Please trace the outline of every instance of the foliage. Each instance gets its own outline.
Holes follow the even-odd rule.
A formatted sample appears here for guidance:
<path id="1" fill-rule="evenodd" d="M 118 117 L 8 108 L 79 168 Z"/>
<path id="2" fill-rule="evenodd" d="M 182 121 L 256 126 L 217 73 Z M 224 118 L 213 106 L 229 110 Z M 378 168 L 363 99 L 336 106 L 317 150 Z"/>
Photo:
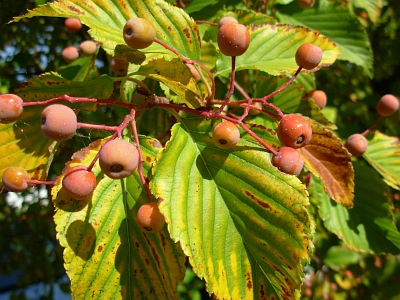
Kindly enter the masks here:
<path id="1" fill-rule="evenodd" d="M 33 183 L 51 184 L 52 205 L 41 208 L 36 204 L 18 211 L 1 202 L 1 221 L 9 230 L 22 228 L 28 218 L 47 229 L 32 232 L 35 237 L 50 236 L 52 260 L 42 259 L 43 265 L 61 267 L 61 248 L 65 269 L 71 281 L 70 291 L 74 299 L 171 299 L 199 299 L 203 290 L 219 299 L 286 299 L 311 298 L 356 299 L 366 295 L 374 299 L 391 299 L 399 296 L 398 274 L 400 267 L 399 197 L 400 181 L 399 111 L 387 118 L 378 117 L 375 107 L 382 94 L 398 94 L 398 57 L 390 65 L 383 58 L 387 50 L 381 48 L 380 40 L 395 50 L 398 45 L 399 8 L 392 2 L 354 0 L 349 2 L 320 0 L 311 9 L 302 9 L 296 1 L 194 0 L 172 4 L 162 0 L 92 1 L 62 0 L 38 6 L 28 3 L 26 8 L 33 8 L 2 27 L 8 29 L 1 42 L 17 52 L 11 59 L 3 59 L 0 89 L 3 93 L 15 93 L 25 101 L 22 119 L 9 124 L 0 124 L 0 175 L 7 167 L 17 165 L 26 169 Z M 283 114 L 301 114 L 311 126 L 313 135 L 309 144 L 299 149 L 305 167 L 299 177 L 282 173 L 271 164 L 271 159 L 283 145 L 276 135 L 278 123 Z M 141 161 L 138 170 L 124 179 L 114 180 L 105 175 L 96 160 L 102 145 L 115 138 L 123 138 L 140 148 Z M 79 129 L 71 140 L 60 142 L 51 141 L 41 134 L 41 112 L 44 106 L 55 102 L 69 105 L 77 113 Z M 224 16 L 233 16 L 250 31 L 250 46 L 243 55 L 233 58 L 221 54 L 217 44 L 218 20 Z M 93 172 L 97 179 L 96 188 L 87 200 L 75 200 L 63 189 L 62 180 L 66 171 L 79 164 Z M 138 50 L 126 46 L 122 32 L 126 21 L 133 17 L 147 18 L 156 30 L 156 41 L 146 48 Z M 156 200 L 167 224 L 159 233 L 149 233 L 137 224 L 136 215 L 140 205 Z M 222 149 L 212 141 L 212 129 L 222 120 L 233 121 L 239 129 L 241 137 L 237 145 L 229 149 Z M 305 71 L 298 67 L 294 59 L 297 48 L 306 42 L 320 47 L 323 53 L 322 60 L 316 69 Z M 83 56 L 68 64 L 61 62 L 60 49 L 90 38 L 99 44 L 95 55 Z M 368 150 L 360 157 L 352 157 L 343 145 L 349 134 L 364 133 L 369 143 Z M 321 110 L 306 94 L 317 88 L 328 93 L 328 105 Z M 109 67 L 112 57 L 130 62 L 127 75 L 116 76 Z M 68 33 L 62 23 L 64 18 L 77 18 L 86 26 L 77 34 Z M 13 238 L 2 241 L 1 250 L 10 262 L 0 272 L 11 272 L 15 254 L 8 244 Z M 29 279 L 50 281 L 60 275 L 54 271 Z M 53 216 L 55 225 L 39 221 L 40 215 Z M 381 83 L 391 75 L 392 90 Z M 195 77 L 188 65 L 195 67 L 201 79 Z M 5 46 L 1 57 L 12 57 Z M 37 48 L 32 62 L 27 52 Z M 19 249 L 28 246 L 19 240 Z"/>

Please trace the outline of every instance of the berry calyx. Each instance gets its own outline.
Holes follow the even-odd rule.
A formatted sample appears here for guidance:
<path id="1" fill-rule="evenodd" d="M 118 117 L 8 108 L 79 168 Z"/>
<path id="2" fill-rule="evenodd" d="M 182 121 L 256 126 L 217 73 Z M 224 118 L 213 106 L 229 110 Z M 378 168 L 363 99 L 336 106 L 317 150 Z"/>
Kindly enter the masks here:
<path id="1" fill-rule="evenodd" d="M 224 55 L 229 56 L 239 56 L 243 54 L 248 48 L 250 43 L 250 34 L 248 30 L 244 25 L 236 23 L 226 23 L 219 28 L 218 33 L 217 40 L 218 46 L 220 50 Z"/>
<path id="2" fill-rule="evenodd" d="M 67 18 L 64 23 L 65 27 L 66 28 L 68 32 L 72 33 L 76 33 L 77 32 L 81 29 L 82 25 L 79 19 L 73 18 Z"/>
<path id="3" fill-rule="evenodd" d="M 72 197 L 77 200 L 83 200 L 87 198 L 94 190 L 96 186 L 96 177 L 94 173 L 87 170 L 85 166 L 76 166 L 69 169 L 65 174 L 62 181 L 62 185 L 66 192 Z"/>
<path id="4" fill-rule="evenodd" d="M 142 49 L 150 46 L 154 42 L 156 35 L 156 30 L 150 22 L 145 19 L 141 18 L 133 18 L 128 20 L 124 27 L 123 32 L 123 37 L 126 44 L 130 47 L 134 49 Z"/>
<path id="5" fill-rule="evenodd" d="M 113 179 L 121 179 L 130 176 L 135 170 L 138 166 L 139 162 L 139 154 L 137 148 L 132 144 L 126 141 L 119 139 L 107 142 L 103 145 L 99 153 L 99 161 L 100 167 L 105 174 L 109 177 Z"/>
<path id="6" fill-rule="evenodd" d="M 300 46 L 297 51 L 295 55 L 295 58 L 297 65 L 305 69 L 310 70 L 315 68 L 321 62 L 322 58 L 322 52 L 321 48 L 315 45 L 309 43 L 305 43 Z"/>
<path id="7" fill-rule="evenodd" d="M 110 62 L 110 66 L 112 71 L 117 75 L 123 75 L 128 71 L 129 63 L 129 62 L 125 60 L 112 58 Z"/>
<path id="8" fill-rule="evenodd" d="M 312 129 L 310 124 L 302 117 L 298 115 L 294 114 L 288 114 L 283 117 L 280 121 L 277 130 L 277 134 L 280 141 L 287 146 L 294 148 L 300 148 L 306 146 L 310 141 L 312 137 Z"/>
<path id="9" fill-rule="evenodd" d="M 0 95 L 0 123 L 7 124 L 7 123 L 11 123 L 19 119 L 21 116 L 23 112 L 23 101 L 19 96 L 12 94 L 2 94 L 4 95 Z"/>
<path id="10" fill-rule="evenodd" d="M 357 157 L 363 155 L 366 151 L 368 147 L 368 141 L 363 135 L 359 134 L 354 134 L 350 136 L 349 136 L 344 145 L 347 149 L 352 155 Z"/>
<path id="11" fill-rule="evenodd" d="M 60 104 L 54 104 L 49 106 L 48 106 L 42 111 L 41 116 L 41 130 L 44 135 L 48 138 L 52 140 L 59 141 L 63 141 L 71 138 L 75 133 L 77 129 L 77 118 L 75 113 L 70 107 Z"/>
<path id="12" fill-rule="evenodd" d="M 303 168 L 304 164 L 304 160 L 296 149 L 289 147 L 281 147 L 278 151 L 277 155 L 272 158 L 272 164 L 276 167 L 282 172 L 293 175 L 299 175 Z"/>
<path id="13" fill-rule="evenodd" d="M 228 24 L 233 23 L 238 24 L 238 20 L 236 18 L 229 16 L 225 16 L 220 19 L 218 23 L 218 27 L 220 27 L 225 24 Z"/>
<path id="14" fill-rule="evenodd" d="M 97 46 L 95 42 L 90 40 L 85 40 L 87 41 L 84 41 L 80 44 L 79 49 L 83 56 L 91 56 L 95 54 L 97 50 Z"/>
<path id="15" fill-rule="evenodd" d="M 299 6 L 305 9 L 310 8 L 312 8 L 314 6 L 315 2 L 315 0 L 298 0 L 298 2 Z"/>
<path id="16" fill-rule="evenodd" d="M 15 167 L 8 167 L 5 171 L 2 176 L 2 179 L 3 187 L 7 190 L 11 192 L 21 192 L 25 191 L 28 187 L 27 179 L 29 181 L 29 177 L 27 172 L 24 168 L 13 166 Z"/>
<path id="17" fill-rule="evenodd" d="M 160 231 L 163 227 L 165 223 L 165 219 L 164 217 L 159 210 L 157 203 L 153 202 L 152 202 L 145 204 L 140 207 L 137 213 L 137 217 L 138 225 L 146 230 L 147 232 L 152 233 L 156 233 Z"/>
<path id="18" fill-rule="evenodd" d="M 234 147 L 238 142 L 240 138 L 240 133 L 237 127 L 234 123 L 227 121 L 218 124 L 214 129 L 212 133 L 212 138 L 215 145 L 220 148 L 224 149 L 228 149 Z"/>
<path id="19" fill-rule="evenodd" d="M 79 52 L 77 48 L 73 46 L 69 46 L 65 48 L 64 48 L 61 54 L 64 60 L 68 63 L 70 63 L 76 60 L 79 56 Z"/>
<path id="20" fill-rule="evenodd" d="M 313 90 L 307 93 L 308 98 L 309 97 L 322 109 L 326 106 L 327 102 L 327 96 L 325 92 L 321 90 Z"/>
<path id="21" fill-rule="evenodd" d="M 378 114 L 384 117 L 390 116 L 391 115 L 395 113 L 399 108 L 399 101 L 394 95 L 390 94 L 385 94 L 387 95 L 382 96 L 379 101 L 377 106 L 377 110 Z"/>

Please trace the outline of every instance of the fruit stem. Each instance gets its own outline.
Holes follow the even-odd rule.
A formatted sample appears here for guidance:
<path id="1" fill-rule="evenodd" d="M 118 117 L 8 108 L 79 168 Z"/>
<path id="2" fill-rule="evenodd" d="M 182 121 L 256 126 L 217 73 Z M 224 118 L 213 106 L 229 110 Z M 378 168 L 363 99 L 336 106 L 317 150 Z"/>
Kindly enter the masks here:
<path id="1" fill-rule="evenodd" d="M 48 185 L 54 185 L 55 181 L 44 181 L 31 179 L 27 179 L 26 182 L 29 185 L 41 185 L 39 184 Z"/>
<path id="2" fill-rule="evenodd" d="M 377 125 L 381 118 L 381 115 L 378 115 L 373 124 L 367 129 L 363 132 L 362 131 L 361 135 L 365 136 Z"/>

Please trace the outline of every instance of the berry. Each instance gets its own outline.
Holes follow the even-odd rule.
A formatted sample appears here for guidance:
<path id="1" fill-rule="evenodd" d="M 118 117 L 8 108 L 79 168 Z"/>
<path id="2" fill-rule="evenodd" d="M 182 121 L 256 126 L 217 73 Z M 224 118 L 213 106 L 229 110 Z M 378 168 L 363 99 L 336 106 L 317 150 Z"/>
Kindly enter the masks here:
<path id="1" fill-rule="evenodd" d="M 153 202 L 152 202 L 145 204 L 140 207 L 137 213 L 137 217 L 138 225 L 143 228 L 148 232 L 152 233 L 156 233 L 160 231 L 163 227 L 165 223 L 165 219 L 164 217 L 159 210 L 157 203 Z"/>
<path id="2" fill-rule="evenodd" d="M 68 63 L 70 63 L 77 59 L 79 56 L 79 52 L 77 48 L 73 46 L 69 46 L 65 48 L 64 48 L 61 54 L 64 60 Z"/>
<path id="3" fill-rule="evenodd" d="M 277 130 L 277 134 L 280 141 L 287 146 L 294 148 L 299 148 L 303 147 L 309 143 L 311 139 L 312 135 L 312 129 L 310 124 L 302 117 L 298 115 L 294 114 L 288 114 L 283 117 L 279 123 Z"/>
<path id="4" fill-rule="evenodd" d="M 327 96 L 325 92 L 321 90 L 313 90 L 309 92 L 308 92 L 307 96 L 314 100 L 315 103 L 322 109 L 326 106 L 327 102 Z"/>
<path id="5" fill-rule="evenodd" d="M 218 27 L 220 27 L 225 24 L 232 23 L 238 24 L 238 22 L 236 18 L 229 16 L 225 16 L 227 17 L 222 17 L 219 22 L 218 25 Z"/>
<path id="6" fill-rule="evenodd" d="M 249 111 L 249 115 L 253 115 L 251 116 L 257 115 L 261 113 L 261 110 L 259 110 L 254 108 L 250 108 Z M 255 102 L 251 104 L 253 105 L 251 106 L 254 106 L 260 109 L 262 109 L 262 107 L 263 107 L 261 102 Z"/>
<path id="7" fill-rule="evenodd" d="M 108 176 L 113 179 L 121 179 L 130 176 L 135 170 L 138 166 L 139 162 L 139 154 L 137 148 L 132 144 L 126 141 L 118 139 L 110 141 L 104 144 L 101 149 L 99 155 L 99 161 L 100 167 L 104 173 Z"/>
<path id="8" fill-rule="evenodd" d="M 304 165 L 304 160 L 296 149 L 289 147 L 282 147 L 278 150 L 278 154 L 272 158 L 272 164 L 276 167 L 282 172 L 293 175 L 299 175 Z"/>
<path id="9" fill-rule="evenodd" d="M 67 18 L 64 23 L 66 28 L 68 32 L 73 33 L 74 33 L 80 30 L 82 26 L 82 25 L 79 19 L 73 18 Z"/>
<path id="10" fill-rule="evenodd" d="M 298 0 L 298 4 L 301 5 L 299 6 L 305 9 L 313 7 L 315 3 L 315 0 Z"/>
<path id="11" fill-rule="evenodd" d="M 119 75 L 123 75 L 127 72 L 129 65 L 128 61 L 119 59 L 112 58 L 114 59 L 111 59 L 110 64 L 111 69 L 115 74 Z"/>
<path id="12" fill-rule="evenodd" d="M 224 149 L 228 149 L 234 147 L 238 142 L 240 138 L 240 133 L 237 127 L 234 123 L 227 121 L 226 122 L 222 122 L 217 125 L 214 129 L 212 133 L 212 138 L 215 145 L 220 148 Z"/>
<path id="13" fill-rule="evenodd" d="M 378 103 L 377 108 L 377 110 L 380 115 L 385 117 L 394 114 L 399 108 L 399 101 L 395 96 L 390 94 L 385 94 L 387 95 L 382 96 Z"/>
<path id="14" fill-rule="evenodd" d="M 20 167 L 14 167 L 8 167 L 5 171 L 2 176 L 2 179 L 3 187 L 7 190 L 11 192 L 21 192 L 25 191 L 28 187 L 28 185 L 27 181 L 29 178 L 28 174 L 26 170 Z"/>
<path id="15" fill-rule="evenodd" d="M 196 82 L 198 82 L 201 78 L 199 71 L 191 64 L 187 64 L 187 65 L 189 68 L 192 74 L 192 75 Z"/>
<path id="16" fill-rule="evenodd" d="M 0 123 L 6 124 L 9 123 L 13 122 L 19 119 L 21 116 L 23 112 L 23 101 L 19 96 L 12 94 L 2 94 L 4 95 L 0 95 Z"/>
<path id="17" fill-rule="evenodd" d="M 221 26 L 218 31 L 217 42 L 220 50 L 224 55 L 229 56 L 239 56 L 243 54 L 248 48 L 250 43 L 250 34 L 248 30 L 244 25 L 235 23 L 228 23 Z"/>
<path id="18" fill-rule="evenodd" d="M 350 136 L 349 136 L 344 145 L 347 149 L 352 155 L 357 157 L 363 155 L 367 149 L 368 147 L 368 141 L 363 135 L 359 134 L 354 134 Z"/>
<path id="19" fill-rule="evenodd" d="M 90 56 L 95 54 L 97 49 L 97 46 L 95 42 L 90 40 L 85 40 L 87 41 L 84 41 L 80 44 L 79 49 L 83 56 Z"/>
<path id="20" fill-rule="evenodd" d="M 149 46 L 154 42 L 156 35 L 156 30 L 150 22 L 145 19 L 141 18 L 133 18 L 128 20 L 124 27 L 123 32 L 123 37 L 126 44 L 130 47 L 134 49 L 141 49 L 145 48 Z"/>
<path id="21" fill-rule="evenodd" d="M 44 135 L 48 138 L 52 140 L 59 141 L 63 141 L 71 138 L 75 133 L 77 129 L 77 118 L 74 112 L 70 107 L 60 104 L 54 104 L 49 106 L 48 106 L 42 111 L 41 118 L 41 130 Z"/>
<path id="22" fill-rule="evenodd" d="M 65 174 L 62 181 L 62 186 L 70 196 L 77 200 L 83 200 L 87 198 L 91 194 L 95 188 L 96 184 L 96 177 L 93 172 L 86 170 L 86 166 L 76 166 L 68 170 Z"/>
<path id="23" fill-rule="evenodd" d="M 301 45 L 298 49 L 296 53 L 295 58 L 297 65 L 305 69 L 310 70 L 316 67 L 321 62 L 322 58 L 322 52 L 321 48 L 315 45 L 307 43 Z"/>

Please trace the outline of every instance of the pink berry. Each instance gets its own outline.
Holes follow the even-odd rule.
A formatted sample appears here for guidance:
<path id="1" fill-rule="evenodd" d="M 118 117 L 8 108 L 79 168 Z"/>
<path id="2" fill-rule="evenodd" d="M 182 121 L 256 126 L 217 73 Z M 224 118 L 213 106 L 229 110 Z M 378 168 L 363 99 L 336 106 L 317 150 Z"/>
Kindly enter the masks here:
<path id="1" fill-rule="evenodd" d="M 48 138 L 52 140 L 59 141 L 63 141 L 71 138 L 75 133 L 77 129 L 77 118 L 75 113 L 70 107 L 60 104 L 55 104 L 48 106 L 42 111 L 41 118 L 42 123 L 41 128 L 42 133 Z"/>
<path id="2" fill-rule="evenodd" d="M 299 6 L 305 9 L 313 7 L 315 3 L 315 0 L 298 0 L 298 4 L 301 5 Z"/>
<path id="3" fill-rule="evenodd" d="M 85 40 L 87 41 L 84 41 L 80 44 L 79 49 L 83 56 L 91 56 L 95 54 L 97 50 L 97 46 L 95 42 L 90 40 Z"/>
<path id="4" fill-rule="evenodd" d="M 321 48 L 315 45 L 309 43 L 305 43 L 300 46 L 297 51 L 295 57 L 296 62 L 298 66 L 300 66 L 305 69 L 310 70 L 315 68 L 321 62 L 322 58 L 322 53 L 323 55 Z"/>
<path id="5" fill-rule="evenodd" d="M 310 141 L 312 137 L 312 129 L 310 124 L 302 117 L 298 115 L 294 114 L 288 114 L 283 117 L 279 123 L 277 130 L 277 134 L 280 141 L 287 146 L 294 148 L 300 148 L 306 146 Z"/>
<path id="6" fill-rule="evenodd" d="M 148 232 L 152 233 L 156 233 L 160 231 L 163 227 L 165 223 L 165 219 L 164 217 L 159 210 L 157 203 L 153 202 L 152 202 L 145 204 L 140 207 L 137 213 L 137 219 L 139 226 L 143 228 Z"/>
<path id="7" fill-rule="evenodd" d="M 238 142 L 240 138 L 240 133 L 237 127 L 234 123 L 227 121 L 218 124 L 214 129 L 212 134 L 212 138 L 216 146 L 223 149 L 228 149 L 234 147 Z"/>
<path id="8" fill-rule="evenodd" d="M 390 94 L 385 94 L 387 95 L 382 96 L 378 103 L 377 108 L 377 110 L 380 115 L 385 117 L 394 114 L 399 108 L 399 101 L 395 96 Z"/>
<path id="9" fill-rule="evenodd" d="M 344 145 L 347 149 L 352 155 L 357 157 L 363 155 L 366 151 L 368 147 L 368 141 L 363 135 L 359 134 L 354 134 L 350 136 L 349 136 Z"/>
<path id="10" fill-rule="evenodd" d="M 132 144 L 124 140 L 118 139 L 109 141 L 103 145 L 99 153 L 99 161 L 100 167 L 105 174 L 109 177 L 113 179 L 121 179 L 130 176 L 135 170 L 138 166 L 139 162 L 139 154 L 137 148 Z"/>
<path id="11" fill-rule="evenodd" d="M 79 52 L 77 48 L 73 46 L 69 46 L 65 48 L 64 48 L 61 54 L 64 60 L 68 63 L 70 63 L 76 60 L 79 56 Z"/>
<path id="12" fill-rule="evenodd" d="M 293 148 L 289 147 L 282 147 L 278 150 L 278 154 L 272 158 L 272 164 L 276 167 L 282 172 L 293 175 L 299 175 L 303 168 L 304 164 L 303 159 L 297 150 Z"/>
<path id="13" fill-rule="evenodd" d="M 66 28 L 68 32 L 73 33 L 77 32 L 81 29 L 82 25 L 79 19 L 73 18 L 67 18 L 65 21 L 65 28 Z"/>
<path id="14" fill-rule="evenodd" d="M 325 92 L 321 90 L 313 90 L 309 92 L 308 92 L 307 96 L 314 100 L 315 103 L 322 109 L 326 106 L 327 102 L 327 96 Z"/>
<path id="15" fill-rule="evenodd" d="M 77 200 L 83 200 L 87 198 L 94 190 L 96 186 L 96 177 L 93 172 L 86 170 L 86 166 L 76 166 L 68 170 L 65 174 L 62 181 L 62 186 L 70 196 Z"/>
<path id="16" fill-rule="evenodd" d="M 128 61 L 119 59 L 112 58 L 110 62 L 110 66 L 112 71 L 117 75 L 123 75 L 127 72 L 129 65 Z"/>
<path id="17" fill-rule="evenodd" d="M 21 116 L 23 112 L 23 101 L 19 96 L 12 94 L 2 94 L 4 95 L 0 95 L 0 123 L 7 124 L 7 123 L 11 123 L 19 119 Z"/>
<path id="18" fill-rule="evenodd" d="M 217 40 L 218 46 L 220 50 L 224 55 L 229 56 L 239 56 L 243 54 L 248 49 L 250 42 L 250 34 L 248 30 L 244 25 L 236 23 L 226 23 L 219 28 L 218 33 Z"/>

